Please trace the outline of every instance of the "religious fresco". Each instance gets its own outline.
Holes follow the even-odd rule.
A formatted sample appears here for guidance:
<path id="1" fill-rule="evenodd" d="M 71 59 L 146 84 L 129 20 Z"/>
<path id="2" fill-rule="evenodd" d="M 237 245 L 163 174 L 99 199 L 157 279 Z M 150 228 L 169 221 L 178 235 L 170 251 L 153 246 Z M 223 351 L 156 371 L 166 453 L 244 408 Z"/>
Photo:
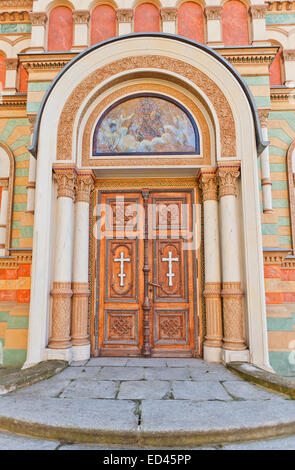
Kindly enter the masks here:
<path id="1" fill-rule="evenodd" d="M 192 121 L 189 117 L 180 107 L 169 100 L 154 96 L 141 96 L 122 101 L 113 107 L 100 119 L 94 132 L 93 149 L 93 155 L 109 154 L 152 153 L 198 153 L 198 133 Z"/>

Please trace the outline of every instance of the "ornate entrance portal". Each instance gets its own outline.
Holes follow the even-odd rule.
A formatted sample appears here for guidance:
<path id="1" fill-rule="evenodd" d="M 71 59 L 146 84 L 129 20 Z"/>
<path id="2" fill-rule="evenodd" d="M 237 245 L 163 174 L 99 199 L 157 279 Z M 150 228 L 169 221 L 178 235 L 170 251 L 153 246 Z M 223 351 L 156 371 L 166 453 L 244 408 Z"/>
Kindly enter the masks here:
<path id="1" fill-rule="evenodd" d="M 100 210 L 100 220 L 98 230 L 98 246 L 99 260 L 97 272 L 97 302 L 98 344 L 99 354 L 109 356 L 161 356 L 165 357 L 194 356 L 196 352 L 197 287 L 195 234 L 193 232 L 193 190 L 158 190 L 145 189 L 134 192 L 100 192 L 98 199 Z"/>

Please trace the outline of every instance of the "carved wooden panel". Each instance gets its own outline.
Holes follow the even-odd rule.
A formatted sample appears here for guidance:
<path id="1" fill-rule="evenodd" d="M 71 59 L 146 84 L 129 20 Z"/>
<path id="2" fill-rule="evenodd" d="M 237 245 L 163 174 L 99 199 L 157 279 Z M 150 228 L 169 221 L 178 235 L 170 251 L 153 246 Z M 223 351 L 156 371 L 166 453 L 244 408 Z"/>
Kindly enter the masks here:
<path id="1" fill-rule="evenodd" d="M 155 262 L 154 277 L 155 282 L 161 287 L 155 289 L 155 300 L 170 302 L 185 300 L 187 296 L 187 265 L 186 254 L 183 249 L 183 239 L 173 240 L 165 239 L 167 240 L 155 240 L 154 245 L 154 260 Z"/>
<path id="2" fill-rule="evenodd" d="M 106 299 L 112 301 L 137 300 L 137 285 L 138 281 L 137 268 L 137 259 L 138 255 L 137 250 L 137 240 L 106 240 L 106 249 L 107 253 L 106 268 Z"/>
<path id="3" fill-rule="evenodd" d="M 115 233 L 119 231 L 132 231 L 136 233 L 138 229 L 138 219 L 140 215 L 140 207 L 137 199 L 133 199 L 119 195 L 115 199 L 111 198 L 106 200 L 106 228 L 108 231 L 111 230 Z"/>
<path id="4" fill-rule="evenodd" d="M 188 310 L 155 310 L 155 344 L 165 344 L 167 343 L 176 345 L 179 344 L 187 344 L 188 340 Z"/>
<path id="5" fill-rule="evenodd" d="M 138 311 L 120 310 L 119 311 L 113 310 L 105 310 L 105 343 L 108 344 L 114 343 L 127 344 L 136 344 L 138 339 Z"/>

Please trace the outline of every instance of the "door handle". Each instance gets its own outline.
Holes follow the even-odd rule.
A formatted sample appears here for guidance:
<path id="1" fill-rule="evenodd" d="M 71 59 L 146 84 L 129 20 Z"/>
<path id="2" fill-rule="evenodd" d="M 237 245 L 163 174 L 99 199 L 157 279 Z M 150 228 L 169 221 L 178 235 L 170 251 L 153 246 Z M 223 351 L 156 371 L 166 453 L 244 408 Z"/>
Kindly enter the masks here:
<path id="1" fill-rule="evenodd" d="M 161 288 L 161 285 L 160 285 L 156 283 L 150 282 L 149 280 L 148 284 L 154 287 L 158 287 Z"/>

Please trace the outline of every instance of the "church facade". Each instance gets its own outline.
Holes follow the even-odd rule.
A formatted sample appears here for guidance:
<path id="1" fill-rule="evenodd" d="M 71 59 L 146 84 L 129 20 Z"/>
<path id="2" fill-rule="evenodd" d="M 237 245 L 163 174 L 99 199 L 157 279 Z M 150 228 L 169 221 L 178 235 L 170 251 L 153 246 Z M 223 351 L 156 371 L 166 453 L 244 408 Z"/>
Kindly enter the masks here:
<path id="1" fill-rule="evenodd" d="M 156 1 L 148 2 L 7 0 L 0 2 L 0 331 L 0 366 L 30 366 L 45 360 L 82 361 L 94 356 L 195 357 L 210 362 L 248 362 L 285 376 L 295 375 L 295 1 Z"/>

